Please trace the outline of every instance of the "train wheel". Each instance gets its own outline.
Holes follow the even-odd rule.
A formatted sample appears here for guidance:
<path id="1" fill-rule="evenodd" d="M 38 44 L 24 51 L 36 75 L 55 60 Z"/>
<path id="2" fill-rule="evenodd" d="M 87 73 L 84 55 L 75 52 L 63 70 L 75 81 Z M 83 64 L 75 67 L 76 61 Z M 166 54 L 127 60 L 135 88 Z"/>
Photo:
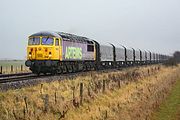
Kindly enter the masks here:
<path id="1" fill-rule="evenodd" d="M 68 68 L 67 65 L 63 65 L 62 68 L 62 73 L 67 73 L 68 72 Z"/>
<path id="2" fill-rule="evenodd" d="M 67 67 L 68 72 L 71 73 L 72 73 L 72 67 L 73 66 L 69 65 Z"/>
<path id="3" fill-rule="evenodd" d="M 83 66 L 83 71 L 87 71 L 87 67 L 85 63 Z"/>
<path id="4" fill-rule="evenodd" d="M 54 68 L 53 67 L 52 74 L 55 75 L 58 73 L 58 69 Z"/>
<path id="5" fill-rule="evenodd" d="M 57 73 L 56 70 L 53 70 L 51 73 L 51 75 L 55 75 Z"/>
<path id="6" fill-rule="evenodd" d="M 91 69 L 91 67 L 88 63 L 87 65 L 87 70 L 90 71 Z"/>
<path id="7" fill-rule="evenodd" d="M 45 72 L 42 73 L 45 75 L 47 75 L 47 73 Z"/>
<path id="8" fill-rule="evenodd" d="M 58 74 L 64 73 L 63 72 L 62 68 L 59 68 L 58 70 Z"/>
<path id="9" fill-rule="evenodd" d="M 40 72 L 36 72 L 37 76 L 40 76 Z"/>
<path id="10" fill-rule="evenodd" d="M 73 64 L 72 69 L 73 73 L 77 71 L 76 68 L 75 64 L 74 66 Z"/>

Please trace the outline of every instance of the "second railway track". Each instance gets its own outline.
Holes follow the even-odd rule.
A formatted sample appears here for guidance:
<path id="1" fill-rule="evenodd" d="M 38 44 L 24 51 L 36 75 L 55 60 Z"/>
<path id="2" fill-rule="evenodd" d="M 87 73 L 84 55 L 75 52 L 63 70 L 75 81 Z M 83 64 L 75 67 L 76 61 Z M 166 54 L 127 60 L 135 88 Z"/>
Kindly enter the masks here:
<path id="1" fill-rule="evenodd" d="M 22 74 L 14 75 L 15 74 L 10 75 L 12 74 L 6 75 L 3 77 L 1 75 L 0 79 L 0 83 L 4 83 L 13 82 L 19 81 L 26 80 L 33 78 L 36 78 L 38 76 L 31 73 L 27 73 L 29 74 Z"/>
<path id="2" fill-rule="evenodd" d="M 31 72 L 28 72 L 24 73 L 20 73 L 8 74 L 0 74 L 0 78 L 11 77 L 16 76 L 29 75 L 33 73 Z"/>
<path id="3" fill-rule="evenodd" d="M 22 81 L 34 79 L 44 78 L 53 77 L 58 77 L 65 78 L 63 77 L 70 78 L 76 75 L 81 75 L 85 73 L 91 72 L 93 71 L 85 71 L 83 72 L 79 72 L 69 73 L 65 73 L 53 75 L 50 74 L 37 76 L 36 74 L 30 73 L 24 73 L 10 74 L 0 75 L 0 84 L 7 83 Z M 96 72 L 104 72 L 116 70 L 117 69 L 109 69 L 107 70 L 100 70 Z"/>

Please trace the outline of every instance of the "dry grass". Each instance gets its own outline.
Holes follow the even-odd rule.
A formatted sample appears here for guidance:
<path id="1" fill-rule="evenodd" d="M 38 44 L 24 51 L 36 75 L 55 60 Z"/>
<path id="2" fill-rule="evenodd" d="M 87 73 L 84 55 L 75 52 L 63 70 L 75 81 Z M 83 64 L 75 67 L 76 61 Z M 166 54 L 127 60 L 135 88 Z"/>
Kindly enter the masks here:
<path id="1" fill-rule="evenodd" d="M 91 74 L 83 76 L 80 76 L 76 78 L 62 81 L 58 81 L 49 83 L 43 83 L 39 85 L 21 89 L 17 90 L 10 90 L 6 92 L 0 93 L 0 119 L 6 120 L 7 119 L 41 119 L 39 120 L 66 119 L 68 120 L 73 119 L 80 119 L 84 120 L 93 119 L 124 119 L 126 120 L 131 119 L 148 118 L 152 112 L 153 109 L 163 100 L 171 86 L 176 79 L 177 75 L 179 69 L 177 67 L 171 68 L 165 68 L 161 66 L 160 70 L 156 65 L 156 71 L 154 66 L 150 67 L 145 67 L 129 69 L 121 71 L 116 71 L 107 73 L 103 73 L 89 72 Z M 83 97 L 83 105 L 80 105 L 79 88 L 79 84 L 82 82 L 84 86 Z M 103 79 L 106 83 L 105 91 L 103 93 L 102 84 Z M 44 99 L 47 94 L 50 99 Z M 27 97 L 27 107 L 24 98 Z M 119 79 L 120 81 L 121 89 L 119 89 Z M 73 95 L 73 90 L 74 92 L 74 98 Z M 44 109 L 47 107 L 47 110 Z"/>
<path id="2" fill-rule="evenodd" d="M 131 83 L 130 84 L 112 92 L 110 91 L 98 98 L 93 102 L 89 104 L 85 104 L 83 107 L 78 110 L 74 109 L 73 110 L 69 112 L 67 119 L 80 119 L 84 120 L 85 117 L 87 119 L 85 120 L 96 119 L 109 119 L 118 120 L 116 119 L 123 120 L 139 120 L 150 119 L 154 109 L 156 109 L 159 105 L 165 98 L 168 92 L 171 87 L 175 82 L 180 71 L 179 69 L 175 68 L 172 69 L 168 68 L 169 69 L 165 68 L 158 73 L 156 75 L 145 78 L 140 81 Z"/>

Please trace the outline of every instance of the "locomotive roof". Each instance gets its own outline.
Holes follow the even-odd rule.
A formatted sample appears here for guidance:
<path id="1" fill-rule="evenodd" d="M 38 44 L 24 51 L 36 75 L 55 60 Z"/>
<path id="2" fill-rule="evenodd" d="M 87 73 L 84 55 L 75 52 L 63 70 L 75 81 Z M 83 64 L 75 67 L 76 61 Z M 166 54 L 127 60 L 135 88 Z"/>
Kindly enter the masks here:
<path id="1" fill-rule="evenodd" d="M 89 43 L 93 43 L 91 39 L 90 41 L 90 39 L 85 37 L 79 36 L 72 34 L 61 32 L 56 32 L 42 31 L 44 32 L 39 32 L 31 35 L 30 37 L 37 36 L 45 36 L 58 37 L 62 37 L 64 41 L 65 40 L 70 41 L 75 41 Z"/>
<path id="2" fill-rule="evenodd" d="M 56 37 L 60 37 L 59 34 L 56 33 L 56 32 L 42 31 L 43 32 L 38 32 L 31 35 L 30 37 L 37 36 L 47 36 Z"/>
<path id="3" fill-rule="evenodd" d="M 92 43 L 92 39 L 91 41 L 90 39 L 85 37 L 79 36 L 76 35 L 63 32 L 58 32 L 58 33 L 63 39 L 67 40 L 71 40 L 81 42 Z"/>

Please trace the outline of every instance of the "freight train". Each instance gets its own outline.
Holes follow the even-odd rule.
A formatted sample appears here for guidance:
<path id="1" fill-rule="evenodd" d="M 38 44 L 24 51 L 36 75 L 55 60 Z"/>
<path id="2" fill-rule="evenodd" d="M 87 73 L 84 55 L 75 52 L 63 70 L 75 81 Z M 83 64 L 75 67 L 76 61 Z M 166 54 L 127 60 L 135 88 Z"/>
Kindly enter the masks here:
<path id="1" fill-rule="evenodd" d="M 60 73 L 83 71 L 92 70 L 106 69 L 113 68 L 117 68 L 129 66 L 140 65 L 152 64 L 157 63 L 161 63 L 168 60 L 169 56 L 140 50 L 136 50 L 132 48 L 129 49 L 119 44 L 114 45 L 110 43 L 102 44 L 95 40 L 90 39 L 86 37 L 79 36 L 72 34 L 61 32 L 51 32 L 47 31 L 45 32 L 40 32 L 30 35 L 28 40 L 27 53 L 27 60 L 25 63 L 27 67 L 29 67 L 32 72 L 38 75 L 42 73 L 45 74 L 49 73 L 53 74 Z"/>

